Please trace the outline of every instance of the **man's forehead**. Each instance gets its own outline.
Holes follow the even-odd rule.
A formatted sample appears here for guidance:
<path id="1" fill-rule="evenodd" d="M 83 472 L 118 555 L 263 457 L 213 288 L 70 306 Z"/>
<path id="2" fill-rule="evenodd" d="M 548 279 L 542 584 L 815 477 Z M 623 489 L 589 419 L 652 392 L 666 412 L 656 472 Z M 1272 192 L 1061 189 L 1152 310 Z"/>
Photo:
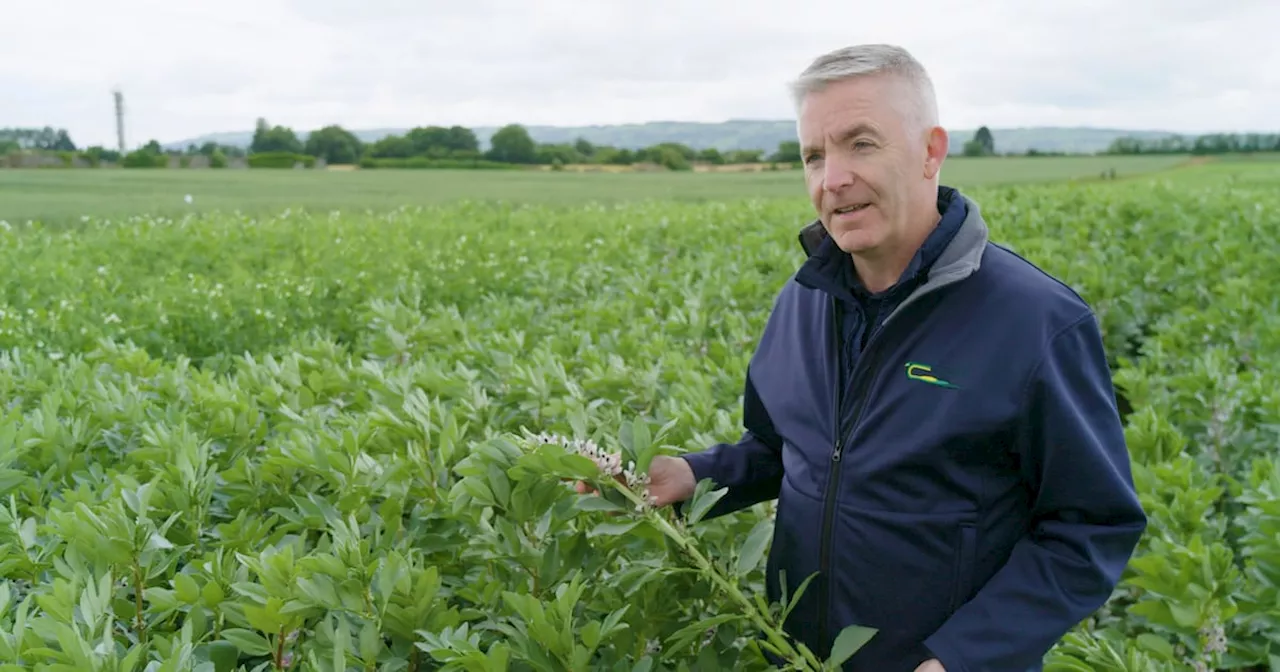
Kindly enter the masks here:
<path id="1" fill-rule="evenodd" d="M 828 124 L 806 124 L 802 119 L 798 125 L 798 134 L 802 145 L 820 145 L 829 140 L 840 142 L 849 140 L 860 135 L 867 135 L 875 137 L 883 135 L 883 129 L 872 120 L 857 114 L 851 114 L 834 123 Z"/>

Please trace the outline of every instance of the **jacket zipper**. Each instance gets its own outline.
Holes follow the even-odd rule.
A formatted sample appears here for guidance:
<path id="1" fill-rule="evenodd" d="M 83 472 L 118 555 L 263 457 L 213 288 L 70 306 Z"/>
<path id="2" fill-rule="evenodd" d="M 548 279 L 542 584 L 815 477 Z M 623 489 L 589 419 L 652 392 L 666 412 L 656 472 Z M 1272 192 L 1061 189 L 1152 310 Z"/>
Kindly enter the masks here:
<path id="1" fill-rule="evenodd" d="M 834 589 L 830 574 L 833 528 L 836 498 L 840 476 L 840 464 L 844 447 L 850 436 L 859 424 L 866 405 L 870 385 L 878 373 L 875 360 L 870 364 L 865 364 L 884 327 L 883 323 L 873 331 L 851 375 L 851 380 L 860 381 L 854 396 L 856 403 L 849 426 L 841 431 L 841 412 L 843 405 L 844 375 L 844 349 L 842 345 L 842 329 L 838 298 L 831 299 L 834 343 L 836 348 L 838 369 L 835 386 L 833 419 L 834 425 L 833 435 L 838 437 L 833 445 L 830 460 L 830 472 L 824 498 L 824 513 L 820 547 L 820 575 L 824 578 L 825 590 L 819 594 L 819 644 L 825 648 L 830 640 L 829 610 Z M 863 370 L 863 376 L 858 376 L 859 370 Z"/>
<path id="2" fill-rule="evenodd" d="M 833 344 L 836 357 L 836 373 L 833 393 L 832 432 L 834 439 L 830 461 L 830 471 L 824 496 L 824 514 L 820 542 L 820 563 L 819 572 L 826 587 L 819 595 L 819 645 L 825 647 L 828 640 L 830 599 L 832 592 L 830 570 L 830 556 L 831 532 L 836 490 L 839 478 L 839 465 L 844 437 L 841 428 L 841 413 L 844 382 L 844 351 L 842 345 L 842 318 L 838 299 L 833 296 L 830 300 Z"/>

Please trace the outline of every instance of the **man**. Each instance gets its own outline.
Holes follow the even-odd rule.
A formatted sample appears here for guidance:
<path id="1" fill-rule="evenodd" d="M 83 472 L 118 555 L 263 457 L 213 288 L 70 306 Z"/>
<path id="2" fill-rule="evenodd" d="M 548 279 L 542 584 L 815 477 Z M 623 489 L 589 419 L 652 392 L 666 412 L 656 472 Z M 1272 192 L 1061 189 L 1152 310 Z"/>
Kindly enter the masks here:
<path id="1" fill-rule="evenodd" d="M 652 462 L 650 490 L 658 505 L 683 502 L 704 477 L 730 489 L 714 516 L 778 498 L 776 529 L 767 565 L 769 597 L 779 599 L 779 573 L 784 571 L 789 595 L 811 574 L 818 573 L 785 627 L 825 659 L 839 630 L 856 623 L 879 631 L 845 666 L 850 670 L 959 672 L 1039 670 L 1044 653 L 1109 597 L 1145 528 L 1097 322 L 1088 305 L 1072 290 L 1019 257 L 991 243 L 977 203 L 938 182 L 949 139 L 939 124 L 932 86 L 923 68 L 902 48 L 871 44 L 839 50 L 817 58 L 795 84 L 799 138 L 808 193 L 819 218 L 799 235 L 808 258 L 779 293 L 745 380 L 744 434 L 740 442 Z"/>

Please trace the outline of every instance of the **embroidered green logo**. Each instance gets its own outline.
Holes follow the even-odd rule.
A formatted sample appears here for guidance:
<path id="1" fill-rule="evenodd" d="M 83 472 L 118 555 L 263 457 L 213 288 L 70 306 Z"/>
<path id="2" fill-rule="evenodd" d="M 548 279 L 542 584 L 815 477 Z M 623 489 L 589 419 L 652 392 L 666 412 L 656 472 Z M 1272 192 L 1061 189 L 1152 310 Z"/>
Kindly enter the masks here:
<path id="1" fill-rule="evenodd" d="M 907 378 L 945 388 L 957 389 L 957 386 L 932 374 L 932 367 L 928 365 L 912 362 L 908 362 L 905 366 Z"/>

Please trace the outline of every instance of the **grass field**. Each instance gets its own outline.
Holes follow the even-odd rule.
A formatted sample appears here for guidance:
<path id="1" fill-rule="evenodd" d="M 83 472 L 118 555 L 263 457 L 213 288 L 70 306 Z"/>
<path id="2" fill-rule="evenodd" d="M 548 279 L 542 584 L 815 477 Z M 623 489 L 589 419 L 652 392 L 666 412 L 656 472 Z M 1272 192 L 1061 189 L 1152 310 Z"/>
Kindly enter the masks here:
<path id="1" fill-rule="evenodd" d="M 802 260 L 795 234 L 809 215 L 797 174 L 568 176 L 497 173 L 0 172 L 0 208 L 53 224 L 0 226 L 0 662 L 0 672 L 119 670 L 158 672 L 378 672 L 762 671 L 759 631 L 785 650 L 773 606 L 759 603 L 772 528 L 771 503 L 707 522 L 698 518 L 715 495 L 703 489 L 683 521 L 642 506 L 642 482 L 613 480 L 571 442 L 536 440 L 527 431 L 591 440 L 640 474 L 652 457 L 739 438 L 743 374 L 778 290 Z M 1280 670 L 1280 363 L 1279 164 L 1257 159 L 1178 167 L 1155 161 L 1126 163 L 1133 180 L 1067 183 L 987 163 L 954 161 L 949 178 L 979 202 L 994 237 L 1076 288 L 1099 314 L 1124 416 L 1136 482 L 1151 524 L 1113 597 L 1049 653 L 1045 672 L 1187 672 Z M 909 585 L 877 586 L 879 622 L 892 626 L 892 605 L 951 596 L 961 554 L 940 558 Z M 227 212 L 172 219 L 153 215 L 188 191 Z M 1013 641 L 1019 622 L 995 618 L 991 641 Z M 563 481 L 591 478 L 606 495 L 578 496 Z M 458 198 L 526 201 L 519 209 L 449 202 Z M 1103 165 L 1035 162 L 1089 177 Z M 849 561 L 873 562 L 872 547 Z"/>
<path id="2" fill-rule="evenodd" d="M 258 214 L 290 208 L 314 211 L 384 209 L 405 205 L 428 205 L 464 199 L 569 204 L 592 200 L 612 202 L 649 198 L 689 202 L 745 197 L 779 197 L 804 196 L 803 176 L 799 171 L 748 173 L 560 173 L 529 171 L 441 171 L 431 170 L 327 171 L 257 170 L 253 171 L 83 170 L 0 170 L 0 219 L 11 221 L 41 220 L 51 223 L 71 222 L 85 215 L 112 217 L 145 214 L 170 216 L 219 210 Z M 1136 176 L 1166 170 L 1185 162 L 1187 157 L 1125 157 L 949 158 L 943 170 L 948 184 L 963 187 L 1097 178 L 1102 172 L 1113 168 L 1118 176 Z M 190 206 L 183 201 L 188 193 L 195 199 Z"/>

